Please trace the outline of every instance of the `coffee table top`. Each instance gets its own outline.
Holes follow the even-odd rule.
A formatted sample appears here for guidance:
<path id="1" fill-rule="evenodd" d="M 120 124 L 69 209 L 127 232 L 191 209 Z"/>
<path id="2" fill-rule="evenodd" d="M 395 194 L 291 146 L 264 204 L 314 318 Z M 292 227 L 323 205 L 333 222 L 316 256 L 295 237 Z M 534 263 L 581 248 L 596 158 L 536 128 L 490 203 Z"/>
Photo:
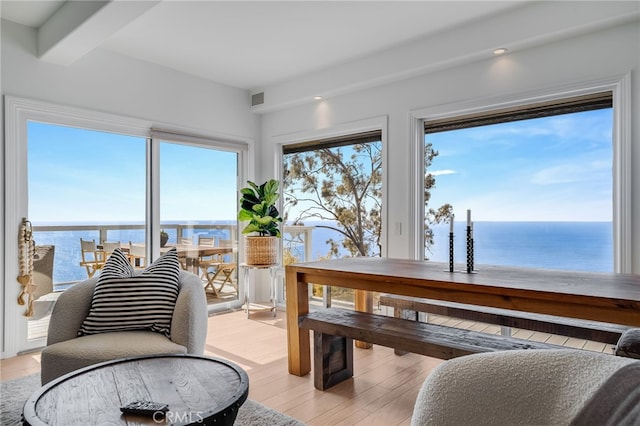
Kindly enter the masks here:
<path id="1" fill-rule="evenodd" d="M 159 424 L 151 417 L 121 414 L 120 407 L 137 400 L 147 400 L 168 404 L 169 411 L 161 423 L 178 424 L 205 423 L 232 424 L 238 409 L 248 397 L 248 377 L 245 371 L 230 361 L 210 357 L 190 355 L 158 355 L 121 359 L 98 364 L 74 371 L 47 384 L 31 396 L 24 407 L 24 421 L 32 426 L 48 424 L 73 425 L 96 424 Z"/>

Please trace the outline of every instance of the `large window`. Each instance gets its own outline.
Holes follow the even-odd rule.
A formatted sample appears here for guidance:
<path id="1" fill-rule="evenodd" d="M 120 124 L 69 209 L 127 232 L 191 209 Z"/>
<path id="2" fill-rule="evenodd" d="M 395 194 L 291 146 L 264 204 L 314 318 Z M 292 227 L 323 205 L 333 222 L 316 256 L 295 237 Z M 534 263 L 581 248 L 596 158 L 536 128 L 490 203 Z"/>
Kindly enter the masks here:
<path id="1" fill-rule="evenodd" d="M 607 92 L 592 95 L 470 116 L 425 122 L 425 142 L 426 244 L 425 257 L 435 261 L 448 262 L 449 244 L 449 213 L 455 213 L 455 256 L 461 270 L 466 262 L 466 213 L 470 209 L 473 223 L 474 253 L 476 265 L 486 264 L 589 271 L 613 271 L 613 132 L 612 94 Z"/>
<path id="2" fill-rule="evenodd" d="M 380 256 L 381 250 L 380 243 L 382 195 L 382 149 L 380 131 L 375 131 L 365 134 L 351 135 L 333 139 L 286 146 L 284 150 L 284 205 L 285 219 L 289 225 L 311 225 L 333 233 L 320 236 L 320 243 L 323 247 L 313 251 L 318 257 Z"/>
<path id="3" fill-rule="evenodd" d="M 284 213 L 285 217 L 284 252 L 285 263 L 301 260 L 316 260 L 320 258 L 333 258 L 381 255 L 382 179 L 382 144 L 380 130 L 299 144 L 287 145 L 284 149 Z M 335 300 L 353 301 L 353 291 L 334 288 L 331 295 Z M 315 286 L 314 296 L 322 296 L 323 287 Z"/>

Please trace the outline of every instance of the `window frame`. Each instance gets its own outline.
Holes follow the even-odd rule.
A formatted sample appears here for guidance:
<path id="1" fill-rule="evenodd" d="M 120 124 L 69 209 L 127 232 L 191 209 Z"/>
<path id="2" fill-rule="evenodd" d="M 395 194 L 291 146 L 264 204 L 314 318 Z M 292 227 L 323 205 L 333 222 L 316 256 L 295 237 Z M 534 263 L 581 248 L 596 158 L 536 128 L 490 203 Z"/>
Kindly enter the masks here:
<path id="1" fill-rule="evenodd" d="M 285 146 L 292 145 L 304 146 L 315 141 L 335 139 L 341 139 L 350 135 L 355 135 L 370 132 L 380 132 L 380 138 L 382 146 L 382 209 L 381 213 L 383 217 L 388 217 L 388 137 L 388 116 L 385 115 L 351 122 L 337 124 L 323 129 L 304 131 L 273 137 L 271 141 L 275 147 L 273 156 L 275 176 L 283 176 L 284 170 L 284 157 Z M 381 227 L 381 242 L 382 248 L 381 257 L 388 257 L 388 224 L 383 220 Z M 278 304 L 282 306 L 285 302 L 284 279 L 278 284 Z M 278 208 L 282 212 L 282 196 L 278 199 Z M 280 249 L 282 253 L 282 241 Z M 282 195 L 282 188 L 280 190 Z"/>
<path id="2" fill-rule="evenodd" d="M 28 212 L 27 171 L 27 122 L 34 121 L 83 128 L 104 132 L 117 133 L 145 138 L 147 142 L 146 157 L 147 178 L 146 211 L 145 215 L 147 235 L 153 237 L 152 229 L 159 229 L 158 207 L 159 203 L 152 195 L 159 176 L 157 150 L 152 147 L 151 135 L 154 128 L 160 126 L 181 135 L 193 135 L 189 129 L 142 119 L 136 119 L 118 115 L 31 99 L 4 95 L 5 140 L 3 188 L 5 195 L 2 206 L 5 213 L 3 228 L 0 232 L 4 242 L 0 251 L 4 264 L 5 291 L 0 293 L 0 305 L 3 309 L 4 325 L 0 331 L 3 335 L 0 340 L 1 358 L 14 356 L 20 351 L 26 351 L 42 347 L 46 342 L 42 339 L 27 340 L 28 319 L 21 315 L 23 308 L 15 303 L 19 292 L 19 286 L 15 279 L 18 274 L 18 239 L 18 225 Z M 210 140 L 220 143 L 220 149 L 228 150 L 235 144 L 239 153 L 238 170 L 238 181 L 245 181 L 253 178 L 255 143 L 251 138 L 212 133 L 206 137 Z M 207 146 L 211 148 L 217 148 L 216 144 Z"/>
<path id="3" fill-rule="evenodd" d="M 608 91 L 613 93 L 613 182 L 612 195 L 613 245 L 614 273 L 632 273 L 631 198 L 631 78 L 629 73 L 623 75 L 533 92 L 492 98 L 486 98 L 422 108 L 410 111 L 411 139 L 415 154 L 411 170 L 411 203 L 410 214 L 415 215 L 411 221 L 413 227 L 411 247 L 413 259 L 423 259 L 425 254 L 424 239 L 423 233 L 418 232 L 422 227 L 425 212 L 423 191 L 424 155 L 424 137 L 425 121 L 448 119 L 466 115 L 488 113 L 498 110 L 521 107 L 542 102 L 547 102 Z"/>

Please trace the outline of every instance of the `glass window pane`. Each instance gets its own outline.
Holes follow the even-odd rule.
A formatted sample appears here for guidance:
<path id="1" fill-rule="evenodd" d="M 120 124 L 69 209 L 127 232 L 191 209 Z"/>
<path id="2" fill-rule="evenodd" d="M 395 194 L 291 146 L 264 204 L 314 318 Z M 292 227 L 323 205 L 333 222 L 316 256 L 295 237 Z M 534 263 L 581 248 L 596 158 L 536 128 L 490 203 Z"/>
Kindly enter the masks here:
<path id="1" fill-rule="evenodd" d="M 36 285 L 42 288 L 41 294 L 34 304 L 35 314 L 29 325 L 29 339 L 43 336 L 46 332 L 46 323 L 57 292 L 62 291 L 74 283 L 98 273 L 104 262 L 104 253 L 101 249 L 104 242 L 118 242 L 124 244 L 130 241 L 145 241 L 144 221 L 145 217 L 145 170 L 146 140 L 142 138 L 38 122 L 28 122 L 28 217 L 34 227 L 34 239 L 41 252 L 48 246 L 53 254 L 53 262 L 36 260 L 34 264 Z M 81 246 L 81 239 L 95 244 L 97 254 L 85 250 L 85 263 Z"/>
<path id="2" fill-rule="evenodd" d="M 382 145 L 379 132 L 374 132 L 374 139 L 367 133 L 367 142 L 360 142 L 357 134 L 351 139 L 347 136 L 340 139 L 337 145 L 335 140 L 314 142 L 305 151 L 304 146 L 298 146 L 283 156 L 285 175 L 283 184 L 285 223 L 283 238 L 284 249 L 283 258 L 285 264 L 318 259 L 381 255 L 380 236 L 381 232 L 382 188 Z M 350 305 L 354 304 L 354 290 L 331 287 L 331 295 L 325 295 L 323 286 L 313 285 L 309 292 L 311 298 L 323 298 L 325 303 L 330 299 Z"/>
<path id="3" fill-rule="evenodd" d="M 237 255 L 237 214 L 238 194 L 237 183 L 238 153 L 197 146 L 162 141 L 160 145 L 160 227 L 169 236 L 165 248 L 174 246 L 178 248 L 180 260 L 183 268 L 199 275 L 205 284 L 209 303 L 227 302 L 238 298 Z"/>
<path id="4" fill-rule="evenodd" d="M 509 265 L 539 268 L 613 272 L 612 179 L 612 138 L 613 112 L 611 107 L 596 110 L 426 134 L 425 147 L 438 153 L 426 169 L 427 176 L 435 180 L 435 185 L 426 191 L 430 193 L 427 210 L 450 204 L 456 217 L 454 254 L 459 269 L 466 269 L 466 210 L 472 211 L 475 264 Z M 426 245 L 426 258 L 436 261 L 448 262 L 449 223 L 429 223 L 434 214 L 426 218 L 427 224 L 433 231 L 433 245 Z"/>

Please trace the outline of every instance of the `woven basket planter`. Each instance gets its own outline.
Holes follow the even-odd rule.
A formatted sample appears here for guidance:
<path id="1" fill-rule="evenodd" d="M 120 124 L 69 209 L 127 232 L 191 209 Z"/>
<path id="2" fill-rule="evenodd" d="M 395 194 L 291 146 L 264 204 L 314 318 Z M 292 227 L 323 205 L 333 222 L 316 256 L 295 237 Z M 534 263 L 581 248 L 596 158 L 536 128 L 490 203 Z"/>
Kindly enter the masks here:
<path id="1" fill-rule="evenodd" d="M 278 260 L 278 238 L 273 236 L 245 236 L 245 259 L 247 265 L 269 265 L 276 264 Z"/>

